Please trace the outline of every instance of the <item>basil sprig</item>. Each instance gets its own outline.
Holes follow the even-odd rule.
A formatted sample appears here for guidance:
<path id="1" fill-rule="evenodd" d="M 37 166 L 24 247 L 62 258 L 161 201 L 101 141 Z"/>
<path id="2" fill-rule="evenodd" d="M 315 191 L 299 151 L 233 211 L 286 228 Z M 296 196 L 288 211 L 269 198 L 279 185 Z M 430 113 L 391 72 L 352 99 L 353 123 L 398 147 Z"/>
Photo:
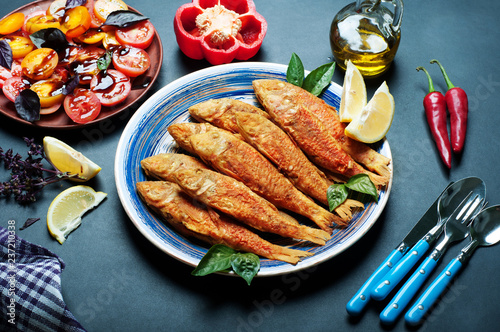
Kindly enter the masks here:
<path id="1" fill-rule="evenodd" d="M 330 186 L 327 191 L 327 197 L 330 211 L 332 211 L 346 200 L 350 192 L 348 191 L 355 191 L 360 193 L 367 194 L 373 198 L 378 203 L 378 194 L 377 189 L 367 174 L 358 174 L 353 176 L 344 184 L 334 184 Z"/>
<path id="2" fill-rule="evenodd" d="M 249 286 L 253 278 L 258 272 L 260 268 L 260 260 L 258 256 L 252 253 L 241 253 L 224 245 L 216 244 L 210 248 L 203 258 L 200 261 L 197 267 L 193 270 L 191 274 L 197 276 L 204 276 L 215 272 L 232 270 L 246 281 Z"/>
<path id="3" fill-rule="evenodd" d="M 322 93 L 325 88 L 329 85 L 333 76 L 335 68 L 335 62 L 325 64 L 313 70 L 304 79 L 304 67 L 302 62 L 296 53 L 293 52 L 287 69 L 286 78 L 289 83 L 301 87 L 316 96 Z"/>

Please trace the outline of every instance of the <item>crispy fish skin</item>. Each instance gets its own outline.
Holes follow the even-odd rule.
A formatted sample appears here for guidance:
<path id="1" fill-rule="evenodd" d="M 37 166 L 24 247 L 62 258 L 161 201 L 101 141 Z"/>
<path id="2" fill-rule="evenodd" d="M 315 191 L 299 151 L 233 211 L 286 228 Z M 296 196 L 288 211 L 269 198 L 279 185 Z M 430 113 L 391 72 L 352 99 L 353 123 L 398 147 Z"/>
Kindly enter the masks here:
<path id="1" fill-rule="evenodd" d="M 208 122 L 218 127 L 232 132 L 237 134 L 238 130 L 235 117 L 234 116 L 236 112 L 241 112 L 253 114 L 258 114 L 269 119 L 269 115 L 258 107 L 252 105 L 239 100 L 227 98 L 222 98 L 220 99 L 212 99 L 192 106 L 188 109 L 190 114 L 197 120 L 201 122 Z"/>
<path id="2" fill-rule="evenodd" d="M 249 226 L 264 232 L 268 232 L 295 239 L 306 240 L 321 245 L 331 238 L 330 234 L 322 230 L 301 225 L 297 222 L 292 222 L 289 217 L 283 217 L 274 205 L 269 202 L 255 193 L 242 183 L 230 177 L 211 170 L 195 169 L 185 169 L 176 171 L 173 175 L 175 181 L 188 195 L 213 208 L 227 214 Z"/>
<path id="3" fill-rule="evenodd" d="M 272 93 L 266 88 L 267 84 L 267 80 L 254 80 L 253 87 L 257 97 L 261 103 L 275 122 L 294 139 L 297 144 L 309 157 L 313 163 L 330 171 L 349 177 L 362 173 L 368 174 L 375 185 L 386 185 L 390 178 L 370 172 L 354 161 L 352 157 L 345 152 L 319 119 L 307 108 L 297 96 L 294 90 L 286 90 L 281 93 Z"/>
<path id="4" fill-rule="evenodd" d="M 202 161 L 194 157 L 188 155 L 177 153 L 160 153 L 160 154 L 145 158 L 146 159 L 141 160 L 141 166 L 147 176 L 162 180 L 170 181 L 173 182 L 172 174 L 179 169 L 194 168 L 203 168 L 210 169 Z"/>
<path id="5" fill-rule="evenodd" d="M 177 123 L 169 126 L 167 130 L 181 148 L 185 150 L 190 153 L 195 154 L 190 145 L 189 136 L 193 135 L 207 132 L 212 131 L 216 131 L 225 130 L 214 126 L 208 123 Z"/>
<path id="6" fill-rule="evenodd" d="M 302 257 L 313 255 L 305 251 L 291 249 L 273 244 L 265 240 L 245 227 L 224 216 L 218 214 L 212 210 L 192 204 L 192 199 L 184 193 L 177 184 L 166 181 L 145 181 L 135 184 L 139 195 L 149 207 L 160 215 L 179 232 L 184 235 L 197 238 L 210 244 L 223 244 L 234 249 L 253 253 L 266 258 L 279 260 L 293 264 L 298 263 Z"/>
<path id="7" fill-rule="evenodd" d="M 231 133 L 211 131 L 207 133 L 192 135 L 190 139 L 192 148 L 200 158 L 217 170 L 242 182 L 252 190 L 276 206 L 298 213 L 314 221 L 321 229 L 331 232 L 333 224 L 345 226 L 345 220 L 329 212 L 317 204 L 309 197 L 300 191 L 258 151 L 245 141 L 238 139 Z"/>
<path id="8" fill-rule="evenodd" d="M 250 143 L 279 168 L 299 190 L 328 206 L 327 192 L 328 188 L 332 183 L 326 179 L 326 176 L 313 164 L 309 160 L 291 138 L 276 125 L 268 119 L 257 114 L 244 113 L 240 112 L 235 114 L 236 119 L 239 131 L 246 141 Z M 348 200 L 335 209 L 335 210 L 345 223 L 351 219 L 351 208 L 364 208 L 363 203 L 353 200 Z"/>

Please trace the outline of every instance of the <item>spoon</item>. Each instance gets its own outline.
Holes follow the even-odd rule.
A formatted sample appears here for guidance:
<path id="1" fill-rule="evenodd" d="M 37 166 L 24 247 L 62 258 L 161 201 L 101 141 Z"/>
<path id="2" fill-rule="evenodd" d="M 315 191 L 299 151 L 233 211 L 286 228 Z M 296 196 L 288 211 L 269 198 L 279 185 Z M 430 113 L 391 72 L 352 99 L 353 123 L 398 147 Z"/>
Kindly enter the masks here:
<path id="1" fill-rule="evenodd" d="M 484 182 L 480 179 L 476 177 L 468 177 L 455 182 L 447 188 L 439 198 L 437 209 L 438 215 L 438 223 L 420 239 L 408 253 L 381 279 L 379 284 L 374 287 L 371 292 L 371 298 L 377 301 L 384 300 L 389 293 L 394 289 L 436 241 L 442 232 L 444 225 L 448 219 L 459 206 L 464 203 L 468 204 L 477 197 L 481 199 L 485 197 L 486 193 L 486 188 Z"/>
<path id="2" fill-rule="evenodd" d="M 463 248 L 458 256 L 453 259 L 421 296 L 409 311 L 405 315 L 406 322 L 412 325 L 417 325 L 432 306 L 444 291 L 463 266 L 470 258 L 475 250 L 481 246 L 490 246 L 500 242 L 500 204 L 486 209 L 479 213 L 473 222 L 470 231 L 470 235 L 471 241 Z"/>

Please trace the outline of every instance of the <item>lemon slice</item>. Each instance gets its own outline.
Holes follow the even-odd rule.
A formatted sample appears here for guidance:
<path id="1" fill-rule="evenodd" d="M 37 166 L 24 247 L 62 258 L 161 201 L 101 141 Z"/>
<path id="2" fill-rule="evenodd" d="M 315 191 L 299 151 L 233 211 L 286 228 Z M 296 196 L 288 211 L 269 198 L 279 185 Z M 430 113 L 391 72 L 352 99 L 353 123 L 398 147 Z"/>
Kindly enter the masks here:
<path id="1" fill-rule="evenodd" d="M 395 105 L 393 96 L 390 93 L 386 82 L 384 81 L 381 86 L 377 89 L 372 98 L 363 109 L 360 115 L 351 121 L 345 129 L 345 133 L 347 136 L 359 141 L 366 143 L 373 143 L 382 139 L 387 133 L 392 123 L 394 115 Z"/>
<path id="2" fill-rule="evenodd" d="M 339 114 L 341 122 L 350 122 L 361 114 L 363 108 L 367 102 L 367 94 L 364 80 L 358 68 L 348 59 L 346 66 L 346 69 L 343 86 L 339 111 Z"/>
<path id="3" fill-rule="evenodd" d="M 53 137 L 47 136 L 43 138 L 43 146 L 47 158 L 60 172 L 67 172 L 71 174 L 78 174 L 78 177 L 70 178 L 72 180 L 78 182 L 84 182 L 94 177 L 100 172 L 101 168 L 82 154 L 63 142 Z"/>
<path id="4" fill-rule="evenodd" d="M 67 235 L 77 228 L 81 223 L 81 218 L 86 212 L 95 207 L 108 195 L 106 193 L 94 191 L 90 186 L 78 185 L 69 188 L 60 193 L 52 202 L 49 207 L 47 215 L 47 225 L 50 233 L 61 245 L 66 239 Z"/>

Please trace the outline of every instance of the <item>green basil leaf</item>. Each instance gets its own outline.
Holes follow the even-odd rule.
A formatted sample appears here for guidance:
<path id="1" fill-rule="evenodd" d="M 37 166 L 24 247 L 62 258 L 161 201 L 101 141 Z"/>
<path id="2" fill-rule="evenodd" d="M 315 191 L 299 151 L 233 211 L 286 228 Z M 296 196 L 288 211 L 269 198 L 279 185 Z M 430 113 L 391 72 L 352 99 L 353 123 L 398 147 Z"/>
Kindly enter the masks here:
<path id="1" fill-rule="evenodd" d="M 375 202 L 378 202 L 378 194 L 377 189 L 367 174 L 358 174 L 351 177 L 345 185 L 350 189 L 358 192 L 370 195 L 374 198 Z"/>
<path id="2" fill-rule="evenodd" d="M 15 107 L 16 111 L 21 118 L 29 122 L 33 122 L 40 119 L 40 111 L 41 107 L 40 104 L 40 100 L 36 92 L 30 89 L 23 89 L 20 93 L 15 100 Z"/>
<path id="3" fill-rule="evenodd" d="M 204 276 L 208 274 L 229 269 L 231 266 L 231 258 L 236 252 L 235 250 L 224 245 L 217 244 L 211 247 L 205 255 L 200 261 L 197 267 L 193 270 L 191 274 L 197 276 Z"/>
<path id="4" fill-rule="evenodd" d="M 104 71 L 108 69 L 109 65 L 111 64 L 112 58 L 112 52 L 108 50 L 97 60 L 97 66 L 100 71 Z"/>
<path id="5" fill-rule="evenodd" d="M 302 62 L 298 55 L 296 53 L 292 53 L 292 55 L 287 69 L 286 78 L 288 82 L 294 85 L 301 87 L 304 79 L 304 67 Z"/>
<path id="6" fill-rule="evenodd" d="M 345 185 L 343 184 L 333 184 L 328 187 L 327 192 L 327 199 L 329 204 L 329 208 L 330 212 L 331 212 L 346 200 L 348 196 L 348 191 Z"/>
<path id="7" fill-rule="evenodd" d="M 258 272 L 260 269 L 260 260 L 258 256 L 252 253 L 235 253 L 231 258 L 231 265 L 235 273 L 237 274 L 247 281 L 247 284 L 250 285 L 253 278 Z"/>
<path id="8" fill-rule="evenodd" d="M 302 88 L 317 96 L 322 93 L 322 92 L 330 83 L 332 79 L 334 72 L 335 66 L 335 62 L 330 63 L 322 65 L 311 72 L 306 76 L 302 85 Z"/>
<path id="9" fill-rule="evenodd" d="M 110 13 L 107 18 L 103 25 L 107 25 L 114 26 L 121 28 L 128 27 L 136 23 L 143 21 L 150 19 L 149 18 L 138 13 L 128 10 L 118 10 Z"/>

